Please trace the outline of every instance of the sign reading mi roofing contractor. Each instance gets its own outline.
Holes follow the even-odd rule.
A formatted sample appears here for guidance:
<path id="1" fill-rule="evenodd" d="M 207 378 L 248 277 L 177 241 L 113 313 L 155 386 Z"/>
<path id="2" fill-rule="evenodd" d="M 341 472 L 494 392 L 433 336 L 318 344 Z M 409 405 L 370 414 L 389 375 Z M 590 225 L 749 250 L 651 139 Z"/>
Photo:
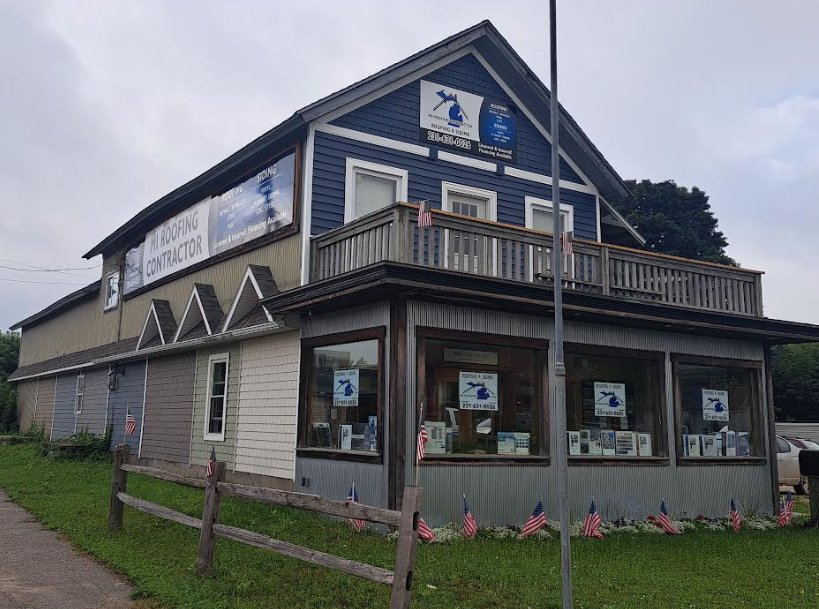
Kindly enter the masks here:
<path id="1" fill-rule="evenodd" d="M 420 138 L 426 142 L 501 161 L 514 162 L 516 146 L 516 124 L 515 115 L 511 107 L 501 100 L 487 98 L 427 81 L 420 80 Z"/>
<path id="2" fill-rule="evenodd" d="M 207 198 L 170 219 L 148 233 L 145 240 L 126 254 L 125 293 L 131 292 L 200 262 L 291 224 L 293 220 L 295 173 L 295 151 L 260 169 L 248 179 L 234 185 L 219 195 Z"/>

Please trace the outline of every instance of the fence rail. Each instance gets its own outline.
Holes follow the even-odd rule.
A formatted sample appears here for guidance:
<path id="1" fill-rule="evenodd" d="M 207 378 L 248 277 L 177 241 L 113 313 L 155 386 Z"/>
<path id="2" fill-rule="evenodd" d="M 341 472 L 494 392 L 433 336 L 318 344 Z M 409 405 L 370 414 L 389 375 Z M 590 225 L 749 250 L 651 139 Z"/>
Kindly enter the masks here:
<path id="1" fill-rule="evenodd" d="M 407 609 L 410 605 L 414 566 L 418 542 L 418 526 L 422 501 L 422 489 L 418 487 L 405 487 L 402 511 L 391 510 L 343 501 L 330 500 L 319 496 L 224 482 L 226 468 L 224 463 L 216 463 L 212 474 L 204 479 L 184 477 L 158 469 L 128 463 L 129 449 L 127 445 L 119 445 L 115 451 L 109 515 L 109 532 L 121 531 L 123 524 L 123 506 L 127 505 L 142 512 L 201 530 L 197 556 L 197 571 L 201 574 L 211 573 L 214 558 L 216 537 L 223 537 L 317 565 L 337 570 L 391 587 L 390 609 Z M 399 536 L 394 571 L 316 551 L 258 533 L 219 523 L 222 499 L 225 495 L 268 504 L 282 505 L 334 516 L 368 521 L 398 528 Z M 199 519 L 176 511 L 161 505 L 127 494 L 128 472 L 205 490 L 202 519 Z"/>
<path id="2" fill-rule="evenodd" d="M 552 283 L 552 235 L 525 228 L 434 210 L 434 227 L 418 228 L 418 209 L 414 205 L 397 203 L 311 239 L 311 281 L 319 281 L 384 261 L 390 261 L 451 270 L 481 276 L 540 284 Z M 762 316 L 761 272 L 690 260 L 585 240 L 574 240 L 572 254 L 564 257 L 563 286 L 569 290 L 593 293 L 631 300 L 655 302 L 670 306 L 748 316 Z"/>

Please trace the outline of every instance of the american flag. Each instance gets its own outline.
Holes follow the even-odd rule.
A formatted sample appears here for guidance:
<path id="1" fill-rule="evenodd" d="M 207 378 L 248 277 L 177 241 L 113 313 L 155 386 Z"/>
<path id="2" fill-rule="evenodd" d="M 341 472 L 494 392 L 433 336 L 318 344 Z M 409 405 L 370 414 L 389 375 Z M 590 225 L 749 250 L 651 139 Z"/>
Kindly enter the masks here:
<path id="1" fill-rule="evenodd" d="M 478 528 L 477 522 L 469 508 L 464 493 L 463 498 L 464 510 L 463 527 L 464 533 L 467 538 L 471 538 L 476 535 Z"/>
<path id="2" fill-rule="evenodd" d="M 348 520 L 356 531 L 360 531 L 364 529 L 367 523 L 364 520 L 351 518 Z M 357 492 L 353 483 L 347 496 L 347 501 L 357 504 L 359 503 L 359 497 Z"/>
<path id="3" fill-rule="evenodd" d="M 207 476 L 211 478 L 214 474 L 216 467 L 216 457 L 215 448 L 212 448 L 211 454 L 207 466 Z"/>
<path id="4" fill-rule="evenodd" d="M 603 535 L 600 533 L 599 528 L 601 523 L 601 519 L 597 508 L 593 499 L 589 511 L 585 519 L 584 524 L 583 535 L 586 537 L 594 537 L 599 539 L 603 539 Z"/>
<path id="5" fill-rule="evenodd" d="M 731 498 L 730 503 L 729 515 L 733 528 L 735 532 L 740 532 L 742 524 L 742 519 L 738 511 L 733 498 Z"/>
<path id="6" fill-rule="evenodd" d="M 793 514 L 793 499 L 790 491 L 788 490 L 784 504 L 781 505 L 778 522 L 779 526 L 782 527 L 787 526 L 791 522 Z"/>
<path id="7" fill-rule="evenodd" d="M 561 233 L 560 238 L 563 256 L 568 256 L 572 255 L 573 251 L 573 232 L 571 231 Z"/>
<path id="8" fill-rule="evenodd" d="M 427 209 L 428 202 L 424 200 L 420 202 L 419 207 L 418 224 L 419 228 L 428 227 L 433 227 L 433 219 L 431 209 Z"/>
<path id="9" fill-rule="evenodd" d="M 543 510 L 542 497 L 538 503 L 532 514 L 524 526 L 521 532 L 521 537 L 524 538 L 529 536 L 535 533 L 545 526 L 547 521 L 546 516 Z"/>
<path id="10" fill-rule="evenodd" d="M 435 540 L 435 536 L 434 533 L 424 520 L 424 519 L 419 517 L 419 537 L 427 541 L 431 542 Z"/>
<path id="11" fill-rule="evenodd" d="M 420 462 L 425 457 L 425 445 L 428 440 L 428 436 L 424 422 L 424 410 L 422 402 L 419 412 L 419 422 L 417 442 L 417 459 L 416 463 Z"/>
<path id="12" fill-rule="evenodd" d="M 669 516 L 664 500 L 661 503 L 660 511 L 660 515 L 657 520 L 660 525 L 666 533 L 671 534 L 677 535 L 682 533 L 674 526 L 674 524 Z"/>
<path id="13" fill-rule="evenodd" d="M 126 417 L 125 427 L 125 431 L 126 435 L 133 435 L 135 431 L 136 427 L 136 420 L 132 414 L 128 413 Z"/>

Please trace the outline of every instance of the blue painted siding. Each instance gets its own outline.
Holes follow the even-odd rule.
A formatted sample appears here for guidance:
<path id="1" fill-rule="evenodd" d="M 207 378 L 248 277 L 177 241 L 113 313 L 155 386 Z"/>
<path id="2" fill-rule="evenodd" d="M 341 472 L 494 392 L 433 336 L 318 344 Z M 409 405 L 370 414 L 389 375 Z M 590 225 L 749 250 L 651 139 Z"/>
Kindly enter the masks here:
<path id="1" fill-rule="evenodd" d="M 411 143 L 429 145 L 419 139 L 420 110 L 419 105 L 420 83 L 416 80 L 333 121 L 332 124 L 371 134 Z M 423 79 L 483 96 L 502 100 L 509 105 L 514 103 L 474 55 L 469 54 L 423 77 Z M 521 110 L 517 116 L 517 161 L 510 166 L 551 176 L 551 145 Z M 561 157 L 561 179 L 583 184 L 584 182 L 565 160 Z M 449 148 L 441 150 L 456 152 Z"/>
<path id="2" fill-rule="evenodd" d="M 74 434 L 76 420 L 75 409 L 75 404 L 77 380 L 77 373 L 58 376 L 56 382 L 53 422 L 51 440 L 57 440 L 67 438 Z"/>
<path id="3" fill-rule="evenodd" d="M 442 180 L 498 192 L 498 221 L 521 226 L 525 226 L 525 195 L 551 200 L 551 186 L 438 160 L 433 161 L 419 156 L 323 133 L 316 133 L 314 154 L 311 233 L 319 234 L 344 224 L 344 198 L 346 163 L 348 157 L 382 164 L 407 170 L 409 174 L 408 197 L 410 201 L 429 200 L 433 208 L 441 209 Z M 597 240 L 596 198 L 592 195 L 561 189 L 562 202 L 574 206 L 574 229 L 576 237 Z"/>
<path id="4" fill-rule="evenodd" d="M 127 363 L 124 368 L 125 373 L 119 376 L 117 380 L 117 389 L 109 393 L 109 408 L 112 414 L 111 424 L 113 428 L 111 444 L 112 451 L 117 444 L 127 443 L 131 449 L 132 454 L 137 454 L 139 449 L 139 443 L 142 421 L 142 413 L 144 398 L 145 372 L 146 368 L 145 361 Z M 125 436 L 125 420 L 129 411 L 136 420 L 136 431 L 130 436 Z"/>

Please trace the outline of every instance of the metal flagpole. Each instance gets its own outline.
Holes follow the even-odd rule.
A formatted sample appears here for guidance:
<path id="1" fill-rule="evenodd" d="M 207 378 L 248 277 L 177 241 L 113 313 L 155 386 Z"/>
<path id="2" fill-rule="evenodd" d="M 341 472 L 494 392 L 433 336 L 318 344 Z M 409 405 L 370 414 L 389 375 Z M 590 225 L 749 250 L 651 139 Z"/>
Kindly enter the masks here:
<path id="1" fill-rule="evenodd" d="M 552 150 L 551 148 L 553 233 L 552 257 L 555 315 L 553 348 L 555 357 L 554 414 L 557 442 L 556 446 L 560 529 L 562 572 L 562 589 L 563 609 L 573 609 L 572 593 L 570 531 L 570 518 L 568 496 L 568 475 L 566 441 L 565 376 L 562 298 L 562 261 L 560 201 L 559 178 L 560 174 L 559 133 L 559 115 L 557 73 L 556 0 L 550 0 L 551 124 Z"/>

